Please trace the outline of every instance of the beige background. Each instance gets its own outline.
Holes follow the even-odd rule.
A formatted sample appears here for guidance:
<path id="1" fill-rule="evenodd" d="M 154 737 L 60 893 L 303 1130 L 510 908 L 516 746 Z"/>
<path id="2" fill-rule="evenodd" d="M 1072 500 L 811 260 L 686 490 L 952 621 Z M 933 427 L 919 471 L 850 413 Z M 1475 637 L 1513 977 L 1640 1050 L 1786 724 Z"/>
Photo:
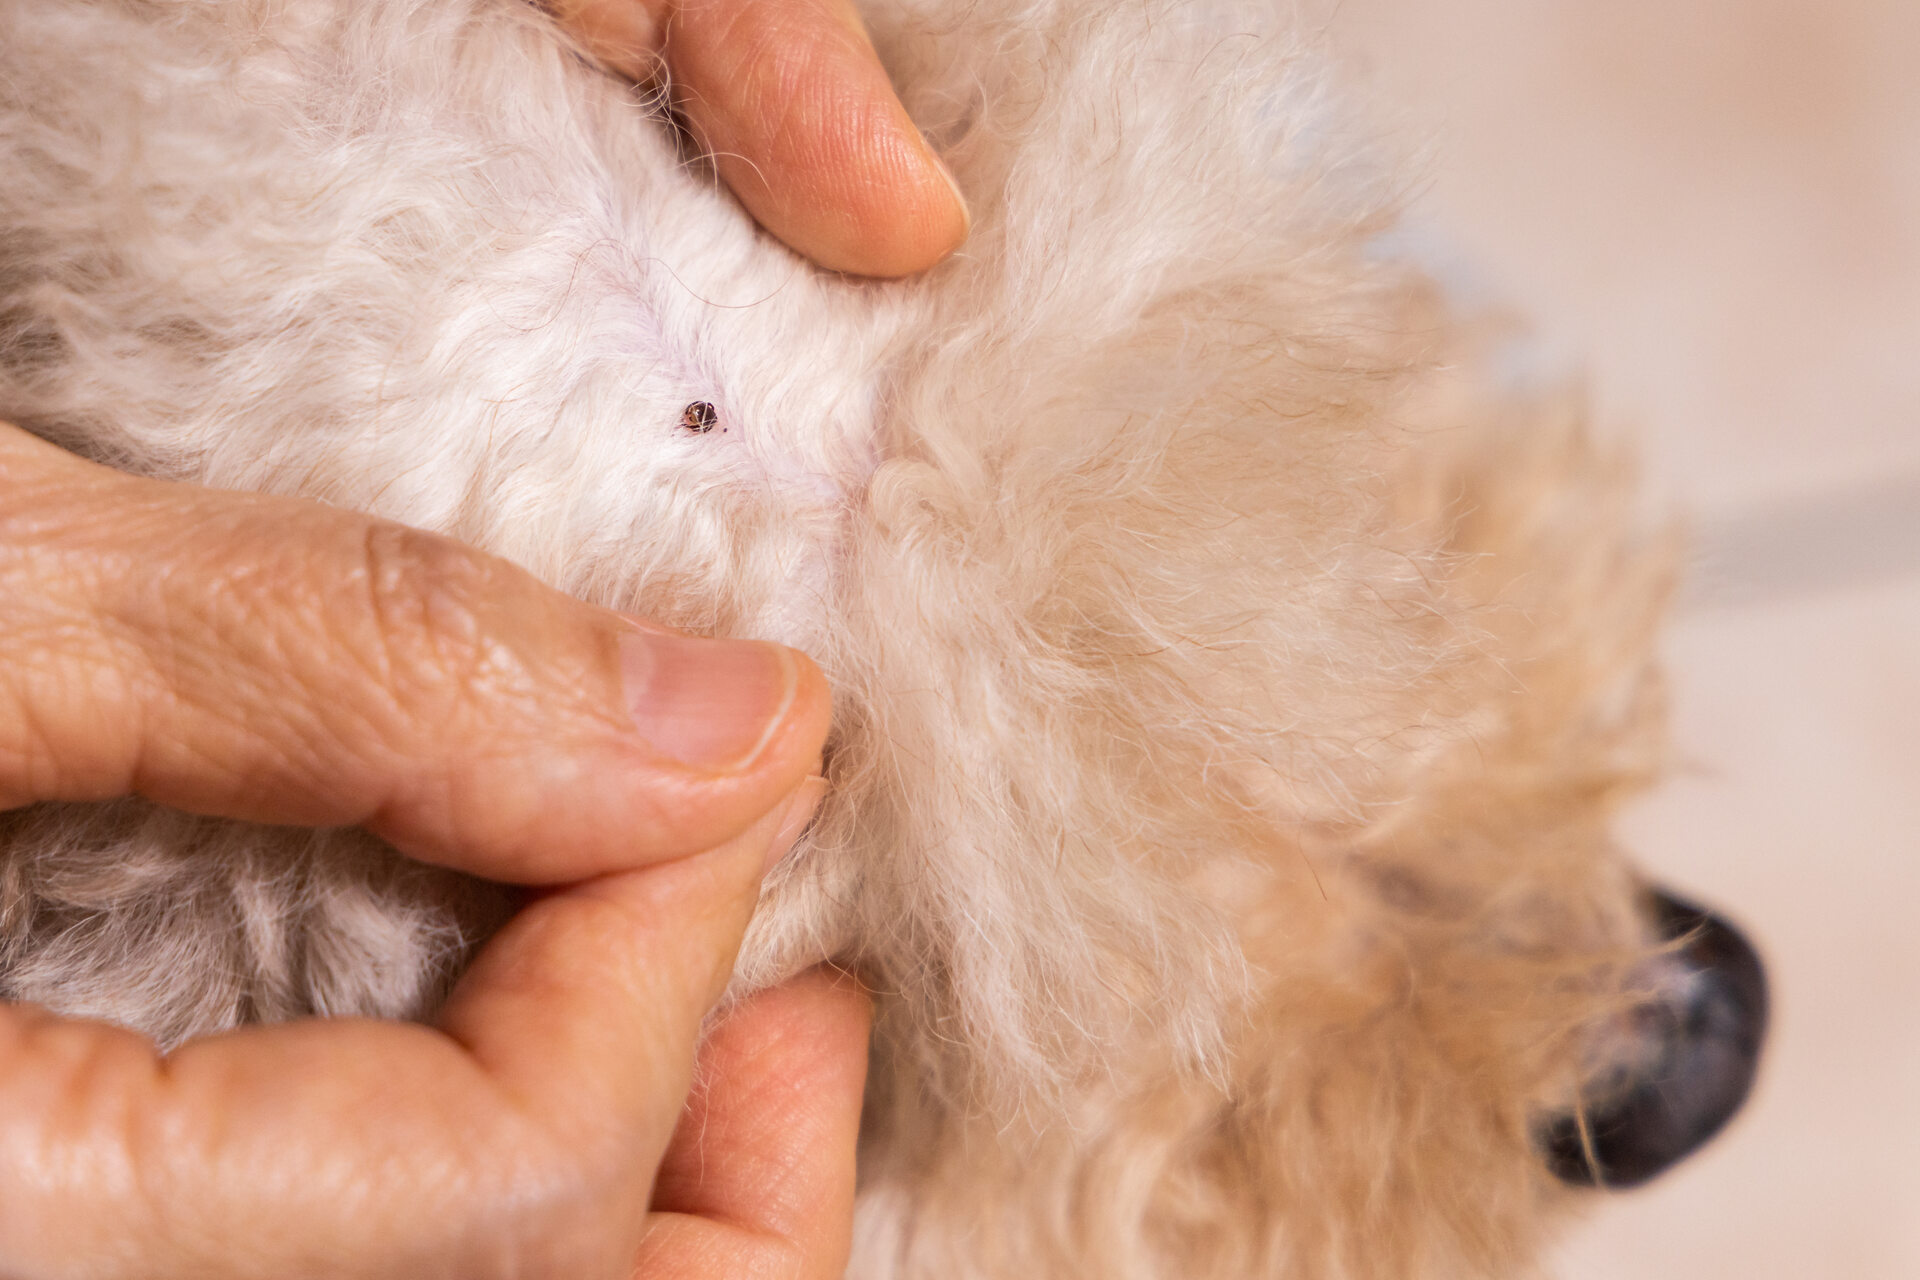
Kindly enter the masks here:
<path id="1" fill-rule="evenodd" d="M 1659 509 L 1690 512 L 1698 530 L 1696 575 L 1668 642 L 1686 773 L 1630 817 L 1625 835 L 1655 873 L 1736 915 L 1763 946 L 1775 980 L 1775 1033 L 1754 1102 L 1728 1135 L 1654 1187 L 1604 1203 L 1558 1261 L 1564 1280 L 1915 1280 L 1920 1277 L 1920 143 L 1920 0 L 1299 0 L 1327 26 L 1394 135 L 1420 143 L 1427 174 L 1416 215 L 1478 296 L 1514 302 L 1538 327 L 1537 366 L 1584 377 L 1605 422 L 1640 436 Z"/>

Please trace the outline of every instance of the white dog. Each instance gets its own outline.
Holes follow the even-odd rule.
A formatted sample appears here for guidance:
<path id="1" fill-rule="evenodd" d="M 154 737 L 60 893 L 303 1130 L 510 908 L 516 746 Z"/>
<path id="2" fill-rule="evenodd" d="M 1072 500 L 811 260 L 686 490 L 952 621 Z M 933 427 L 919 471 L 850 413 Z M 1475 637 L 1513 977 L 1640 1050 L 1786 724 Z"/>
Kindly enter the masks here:
<path id="1" fill-rule="evenodd" d="M 821 274 L 760 233 L 628 86 L 592 70 L 520 0 L 47 0 L 0 10 L 0 416 L 117 466 L 220 486 L 302 494 L 455 535 L 581 596 L 698 631 L 770 637 L 815 654 L 837 688 L 827 807 L 768 887 L 735 983 L 752 990 L 828 957 L 856 962 L 882 991 L 853 1273 L 873 1277 L 1478 1277 L 1523 1271 L 1581 1182 L 1646 1177 L 1718 1128 L 1746 1091 L 1765 1003 L 1752 953 L 1720 922 L 1646 893 L 1606 836 L 1613 809 L 1660 767 L 1660 685 L 1648 656 L 1669 557 L 1629 531 L 1622 465 L 1591 446 L 1569 408 L 1503 393 L 1478 371 L 1478 340 L 1416 268 L 1388 252 L 1393 186 L 1338 118 L 1315 61 L 1267 8 L 1151 0 L 902 0 L 867 15 L 905 102 L 965 189 L 976 222 L 962 253 L 925 278 L 883 285 Z M 124 803 L 0 815 L 0 981 L 9 995 L 179 1038 L 244 1021 L 323 1013 L 422 1014 L 505 907 L 497 890 L 406 862 L 362 834 L 261 829 Z"/>

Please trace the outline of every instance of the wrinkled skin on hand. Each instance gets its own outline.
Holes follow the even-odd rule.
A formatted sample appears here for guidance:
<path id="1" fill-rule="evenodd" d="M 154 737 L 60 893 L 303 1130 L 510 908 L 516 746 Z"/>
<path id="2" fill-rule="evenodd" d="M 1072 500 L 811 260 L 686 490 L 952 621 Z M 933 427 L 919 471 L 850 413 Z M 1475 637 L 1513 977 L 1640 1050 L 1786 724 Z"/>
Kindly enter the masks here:
<path id="1" fill-rule="evenodd" d="M 771 645 L 694 640 L 560 596 L 510 565 L 444 539 L 320 505 L 138 480 L 77 460 L 0 423 L 0 807 L 134 795 L 190 811 L 269 823 L 364 826 L 419 859 L 540 890 L 485 949 L 431 1027 L 336 1019 L 248 1029 L 189 1043 L 164 1057 L 140 1035 L 23 1006 L 0 1007 L 0 1270 L 11 1276 L 604 1276 L 839 1275 L 847 1254 L 869 1003 L 851 979 L 818 971 L 745 1001 L 700 1043 L 700 1025 L 724 985 L 763 873 L 795 840 L 821 798 L 815 769 L 830 709 L 821 674 L 802 656 Z M 895 98 L 855 12 L 844 0 L 553 0 L 553 12 L 611 71 L 670 86 L 677 111 L 745 206 L 773 234 L 828 269 L 891 277 L 931 267 L 966 238 L 965 204 Z"/>
<path id="2" fill-rule="evenodd" d="M 744 1005 L 707 1045 L 709 1086 L 676 1144 L 703 1018 L 723 988 L 763 872 L 797 837 L 821 795 L 814 771 L 830 708 L 821 674 L 802 656 L 771 645 L 684 638 L 556 594 L 512 566 L 446 540 L 304 501 L 223 493 L 119 475 L 0 425 L 0 798 L 7 806 L 132 794 L 193 811 L 268 822 L 365 825 L 418 858 L 541 889 L 479 957 L 432 1027 L 342 1019 L 257 1027 L 191 1042 L 163 1057 L 140 1035 L 23 1006 L 0 1007 L 0 1270 L 11 1276 L 484 1275 L 628 1276 L 643 1252 L 651 1274 L 836 1274 L 844 1262 L 868 1008 L 857 987 L 816 973 Z"/>

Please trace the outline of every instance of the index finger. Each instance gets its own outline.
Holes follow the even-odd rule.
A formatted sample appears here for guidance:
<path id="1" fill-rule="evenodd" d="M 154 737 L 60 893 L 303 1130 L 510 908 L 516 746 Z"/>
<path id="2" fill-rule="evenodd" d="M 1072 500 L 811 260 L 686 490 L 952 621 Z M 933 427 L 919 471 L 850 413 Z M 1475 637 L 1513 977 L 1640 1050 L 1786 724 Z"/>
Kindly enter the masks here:
<path id="1" fill-rule="evenodd" d="M 714 847 L 740 831 L 806 776 L 825 736 L 831 706 L 822 675 L 804 656 L 770 644 L 679 637 L 561 594 L 516 567 L 449 540 L 309 501 L 207 490 L 113 473 L 0 423 L 0 691 L 0 807 L 134 794 L 191 812 L 298 826 L 363 825 L 414 857 L 504 881 L 562 883 Z"/>

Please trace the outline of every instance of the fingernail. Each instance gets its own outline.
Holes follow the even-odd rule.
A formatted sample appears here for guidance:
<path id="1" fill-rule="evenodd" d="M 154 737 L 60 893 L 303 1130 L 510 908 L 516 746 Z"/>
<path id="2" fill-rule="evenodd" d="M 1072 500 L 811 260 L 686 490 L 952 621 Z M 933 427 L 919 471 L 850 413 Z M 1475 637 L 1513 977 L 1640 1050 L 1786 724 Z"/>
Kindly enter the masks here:
<path id="1" fill-rule="evenodd" d="M 715 640 L 632 630 L 619 636 L 620 659 L 628 709 L 640 734 L 659 752 L 687 765 L 716 772 L 731 772 L 746 768 L 760 754 L 784 718 L 797 691 L 798 671 L 791 653 L 781 646 L 755 641 Z"/>
<path id="2" fill-rule="evenodd" d="M 763 877 L 784 859 L 815 817 L 828 789 L 827 779 L 820 775 L 811 775 L 800 784 L 792 794 L 779 826 L 767 850 L 762 869 Z"/>

